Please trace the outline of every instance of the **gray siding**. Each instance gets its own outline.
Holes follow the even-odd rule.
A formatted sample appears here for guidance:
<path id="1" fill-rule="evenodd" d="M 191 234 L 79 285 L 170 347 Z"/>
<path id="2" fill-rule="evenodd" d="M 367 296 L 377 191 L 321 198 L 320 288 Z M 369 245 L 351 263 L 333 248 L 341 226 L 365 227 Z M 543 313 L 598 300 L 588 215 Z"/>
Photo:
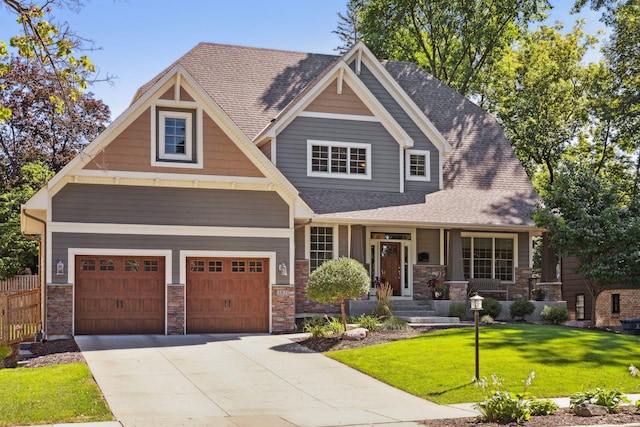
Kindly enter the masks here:
<path id="1" fill-rule="evenodd" d="M 52 275 L 54 283 L 68 283 L 67 271 L 64 276 L 56 276 L 55 271 L 55 265 L 60 259 L 65 265 L 65 271 L 69 264 L 68 255 L 68 248 L 87 248 L 140 250 L 172 250 L 172 283 L 179 283 L 180 279 L 179 263 L 180 259 L 180 250 L 233 251 L 261 251 L 276 252 L 276 261 L 289 260 L 289 240 L 281 238 L 222 237 L 177 236 L 130 235 L 108 234 L 53 233 L 52 249 L 53 269 Z M 276 269 L 276 278 L 278 283 L 289 283 L 289 277 L 281 276 Z"/>
<path id="2" fill-rule="evenodd" d="M 297 188 L 332 189 L 369 191 L 399 192 L 400 187 L 399 166 L 400 149 L 398 145 L 380 123 L 359 121 L 322 119 L 305 117 L 298 117 L 284 130 L 278 136 L 278 141 L 276 146 L 278 167 L 282 172 Z M 371 180 L 316 177 L 307 177 L 307 143 L 309 139 L 314 140 L 361 143 L 371 144 Z"/>
<path id="3" fill-rule="evenodd" d="M 52 208 L 53 221 L 59 222 L 137 224 L 160 225 L 250 227 L 289 228 L 289 207 L 275 192 L 181 188 L 146 187 L 105 185 L 69 184 L 53 197 Z"/>
<path id="4" fill-rule="evenodd" d="M 436 229 L 417 229 L 416 234 L 416 261 L 419 253 L 424 252 L 429 253 L 429 262 L 417 262 L 421 264 L 440 265 L 440 232 Z"/>
<path id="5" fill-rule="evenodd" d="M 300 260 L 305 259 L 305 250 L 306 246 L 305 239 L 305 226 L 301 226 L 295 229 L 294 240 L 295 238 L 295 259 Z"/>
<path id="6" fill-rule="evenodd" d="M 416 125 L 382 85 L 373 75 L 366 66 L 362 65 L 361 70 L 360 78 L 371 92 L 375 95 L 378 100 L 406 132 L 410 135 L 414 142 L 414 149 L 426 150 L 430 151 L 430 164 L 431 180 L 427 182 L 415 181 L 405 181 L 405 191 L 424 191 L 428 193 L 437 191 L 438 187 L 439 171 L 438 167 L 439 161 L 439 153 L 433 144 L 419 129 Z"/>

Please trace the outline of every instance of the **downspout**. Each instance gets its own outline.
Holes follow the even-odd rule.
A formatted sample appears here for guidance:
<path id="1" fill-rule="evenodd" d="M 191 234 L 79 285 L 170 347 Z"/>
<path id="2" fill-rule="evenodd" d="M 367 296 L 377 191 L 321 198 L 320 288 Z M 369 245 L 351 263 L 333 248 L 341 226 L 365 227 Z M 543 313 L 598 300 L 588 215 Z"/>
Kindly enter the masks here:
<path id="1" fill-rule="evenodd" d="M 47 306 L 46 303 L 46 261 L 43 260 L 46 256 L 46 245 L 47 227 L 46 222 L 29 214 L 25 209 L 20 210 L 26 217 L 42 224 L 43 226 L 43 234 L 40 239 L 36 239 L 32 235 L 28 235 L 21 232 L 23 236 L 31 240 L 39 240 L 40 248 L 40 252 L 38 257 L 41 291 L 41 330 L 43 338 L 47 336 L 44 332 Z"/>

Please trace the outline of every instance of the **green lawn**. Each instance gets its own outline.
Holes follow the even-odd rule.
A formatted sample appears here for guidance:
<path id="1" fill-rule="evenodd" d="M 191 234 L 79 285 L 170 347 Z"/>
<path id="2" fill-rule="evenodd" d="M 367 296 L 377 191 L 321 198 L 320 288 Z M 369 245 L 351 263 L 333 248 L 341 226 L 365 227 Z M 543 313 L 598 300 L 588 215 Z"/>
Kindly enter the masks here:
<path id="1" fill-rule="evenodd" d="M 100 421 L 114 420 L 109 409 L 92 377 L 87 365 L 82 363 L 74 363 L 48 367 L 5 369 L 0 370 L 0 426 Z"/>
<path id="2" fill-rule="evenodd" d="M 627 370 L 630 364 L 640 365 L 640 337 L 561 327 L 533 325 L 499 325 L 480 327 L 480 376 L 490 378 L 493 373 L 501 376 L 506 389 L 517 392 L 522 391 L 524 381 L 531 370 L 535 370 L 535 379 L 528 391 L 536 397 L 565 397 L 588 388 L 602 387 L 617 388 L 628 393 L 640 393 L 640 379 L 632 377 Z M 330 352 L 326 355 L 396 387 L 426 399 L 440 403 L 478 402 L 482 400 L 481 390 L 472 384 L 472 378 L 475 374 L 475 349 L 474 327 L 444 330 L 401 341 L 358 349 Z"/>

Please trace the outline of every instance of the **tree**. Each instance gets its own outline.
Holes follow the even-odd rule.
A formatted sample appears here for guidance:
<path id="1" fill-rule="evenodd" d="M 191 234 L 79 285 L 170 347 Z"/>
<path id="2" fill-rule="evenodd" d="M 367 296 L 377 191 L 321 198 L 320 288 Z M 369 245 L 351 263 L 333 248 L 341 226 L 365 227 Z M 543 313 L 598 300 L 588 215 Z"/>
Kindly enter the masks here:
<path id="1" fill-rule="evenodd" d="M 68 26 L 59 26 L 50 22 L 52 12 L 54 7 L 80 9 L 80 0 L 41 0 L 40 4 L 16 0 L 2 0 L 7 12 L 15 16 L 17 22 L 21 27 L 21 33 L 9 39 L 9 45 L 16 50 L 18 55 L 40 68 L 42 74 L 49 74 L 49 80 L 57 83 L 52 88 L 51 101 L 59 111 L 63 111 L 68 105 L 79 97 L 96 70 L 89 58 L 83 55 L 78 56 L 76 52 L 82 50 L 82 39 L 69 30 Z M 11 109 L 0 102 L 0 121 L 8 119 L 11 115 Z M 8 57 L 7 42 L 0 40 L 0 59 Z M 11 65 L 5 62 L 0 65 L 0 76 L 11 71 Z"/>
<path id="2" fill-rule="evenodd" d="M 307 286 L 307 295 L 311 300 L 323 303 L 332 303 L 339 302 L 341 307 L 342 320 L 345 332 L 346 330 L 346 315 L 344 303 L 346 299 L 356 298 L 368 292 L 370 285 L 370 278 L 365 268 L 357 261 L 350 258 L 342 257 L 338 259 L 326 261 L 319 267 L 311 273 Z"/>
<path id="3" fill-rule="evenodd" d="M 358 14 L 358 6 L 361 0 L 348 0 L 346 16 L 339 12 L 338 15 L 339 19 L 337 29 L 331 32 L 338 35 L 343 42 L 342 45 L 335 49 L 342 54 L 348 51 L 357 41 L 361 39 L 361 34 L 359 29 L 360 25 Z"/>
<path id="4" fill-rule="evenodd" d="M 550 8 L 548 0 L 505 0 L 498 2 L 488 2 L 480 0 L 360 0 L 348 5 L 354 8 L 356 19 L 344 21 L 338 33 L 347 46 L 353 33 L 359 33 L 362 39 L 377 57 L 393 60 L 413 62 L 464 95 L 476 93 L 485 75 L 526 29 L 531 23 L 544 19 L 544 12 Z M 360 26 L 350 31 L 344 31 L 344 24 L 351 22 Z"/>
<path id="5" fill-rule="evenodd" d="M 0 279 L 6 279 L 22 273 L 27 269 L 36 272 L 38 265 L 38 242 L 22 235 L 20 227 L 20 206 L 30 198 L 54 175 L 43 163 L 31 163 L 22 167 L 20 172 L 22 184 L 14 187 L 8 191 L 0 195 Z"/>
<path id="6" fill-rule="evenodd" d="M 630 198 L 623 194 L 616 185 L 589 170 L 577 168 L 570 165 L 562 169 L 553 184 L 547 189 L 544 199 L 544 206 L 539 206 L 534 216 L 537 225 L 550 231 L 550 245 L 563 256 L 575 256 L 580 262 L 575 272 L 582 274 L 585 279 L 585 285 L 593 300 L 591 318 L 594 327 L 597 323 L 595 301 L 603 290 L 619 284 L 640 285 L 640 206 L 637 198 Z"/>
<path id="7" fill-rule="evenodd" d="M 13 113 L 6 121 L 0 123 L 0 174 L 5 189 L 18 182 L 21 169 L 26 164 L 37 161 L 44 163 L 56 173 L 85 146 L 105 129 L 110 117 L 109 108 L 101 101 L 95 100 L 91 92 L 80 94 L 76 100 L 68 104 L 68 108 L 61 112 L 49 100 L 56 92 L 57 82 L 51 79 L 51 75 L 29 61 L 15 57 L 9 62 L 11 71 L 0 77 L 0 85 L 5 89 L 0 92 L 0 103 L 11 109 Z"/>

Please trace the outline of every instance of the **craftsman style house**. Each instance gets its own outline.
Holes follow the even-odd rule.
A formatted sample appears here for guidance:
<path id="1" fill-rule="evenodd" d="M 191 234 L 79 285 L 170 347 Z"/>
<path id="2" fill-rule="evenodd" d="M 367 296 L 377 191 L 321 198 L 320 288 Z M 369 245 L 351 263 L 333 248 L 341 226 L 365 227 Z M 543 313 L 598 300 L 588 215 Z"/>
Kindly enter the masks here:
<path id="1" fill-rule="evenodd" d="M 465 298 L 469 279 L 494 278 L 509 289 L 510 299 L 525 297 L 531 269 L 531 239 L 540 232 L 529 217 L 538 197 L 495 118 L 413 64 L 377 60 L 362 42 L 342 56 L 324 55 L 201 43 L 138 90 L 129 108 L 29 201 L 23 206 L 22 227 L 26 234 L 41 235 L 45 332 L 49 335 L 142 333 L 176 334 L 210 332 L 281 332 L 293 329 L 296 316 L 323 310 L 305 298 L 305 286 L 309 273 L 327 259 L 348 255 L 366 265 L 374 281 L 389 282 L 397 299 L 430 299 L 427 281 L 435 276 L 448 280 L 453 298 Z"/>

